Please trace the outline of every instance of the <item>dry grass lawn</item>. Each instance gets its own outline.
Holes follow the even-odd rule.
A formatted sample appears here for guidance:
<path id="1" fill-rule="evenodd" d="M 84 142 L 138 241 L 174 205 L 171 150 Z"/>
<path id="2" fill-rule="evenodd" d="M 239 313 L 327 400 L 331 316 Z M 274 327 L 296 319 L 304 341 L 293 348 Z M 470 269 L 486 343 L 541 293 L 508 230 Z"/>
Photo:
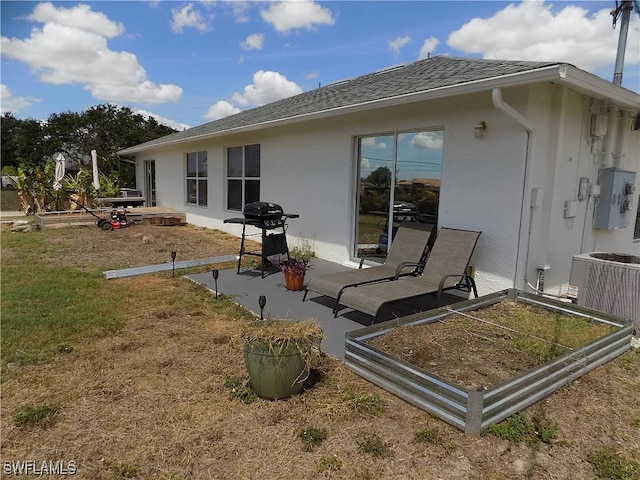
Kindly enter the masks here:
<path id="1" fill-rule="evenodd" d="M 209 292 L 183 278 L 160 274 L 108 281 L 100 278 L 99 271 L 168 261 L 171 250 L 182 260 L 235 253 L 240 240 L 218 232 L 190 227 L 155 227 L 146 225 L 109 233 L 90 227 L 15 234 L 42 236 L 48 254 L 39 260 L 49 268 L 70 268 L 93 274 L 104 290 L 121 301 L 115 306 L 121 319 L 116 330 L 78 332 L 59 345 L 56 353 L 35 364 L 8 361 L 2 353 L 1 454 L 3 461 L 75 461 L 78 479 L 323 479 L 597 479 L 593 453 L 607 449 L 628 466 L 640 461 L 640 351 L 631 351 L 568 385 L 526 411 L 525 415 L 542 417 L 558 426 L 553 442 L 511 442 L 492 435 L 470 437 L 358 377 L 327 356 L 302 394 L 287 400 L 246 403 L 228 386 L 230 380 L 246 377 L 239 334 L 251 315 L 225 299 L 217 303 Z M 48 421 L 22 426 L 15 416 L 29 406 L 54 406 Z M 2 266 L 21 260 L 24 252 L 4 247 L 9 228 L 2 227 Z M 299 433 L 313 427 L 327 436 L 305 449 Z"/>

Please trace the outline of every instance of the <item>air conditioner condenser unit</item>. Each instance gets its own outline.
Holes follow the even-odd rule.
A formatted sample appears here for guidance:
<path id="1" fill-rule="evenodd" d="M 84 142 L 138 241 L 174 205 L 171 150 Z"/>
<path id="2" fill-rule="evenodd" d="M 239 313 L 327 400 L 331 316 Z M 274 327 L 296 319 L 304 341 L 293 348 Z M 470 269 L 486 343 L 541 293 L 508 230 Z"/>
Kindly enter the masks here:
<path id="1" fill-rule="evenodd" d="M 601 252 L 594 252 L 574 256 L 570 276 L 570 289 L 576 297 L 578 305 L 614 315 L 630 320 L 635 323 L 636 332 L 640 332 L 640 256 Z"/>

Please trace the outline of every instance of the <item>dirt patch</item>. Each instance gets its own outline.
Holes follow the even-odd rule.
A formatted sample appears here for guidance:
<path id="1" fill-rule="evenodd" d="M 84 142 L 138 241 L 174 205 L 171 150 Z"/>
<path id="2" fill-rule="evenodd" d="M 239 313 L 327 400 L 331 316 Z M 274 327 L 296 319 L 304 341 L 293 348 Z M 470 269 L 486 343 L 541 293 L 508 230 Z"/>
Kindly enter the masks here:
<path id="1" fill-rule="evenodd" d="M 106 270 L 119 269 L 171 262 L 171 252 L 176 251 L 176 262 L 234 254 L 239 253 L 240 239 L 230 234 L 215 230 L 188 225 L 180 226 L 156 226 L 148 224 L 139 224 L 128 228 L 109 231 L 103 231 L 96 227 L 77 227 L 57 230 L 55 234 L 47 235 L 47 231 L 37 233 L 43 236 L 50 247 L 48 262 L 52 264 L 61 264 L 82 268 L 102 268 Z M 66 246 L 71 242 L 75 247 L 71 252 Z M 250 243 L 249 248 L 258 248 L 257 244 Z"/>
<path id="2" fill-rule="evenodd" d="M 604 324 L 586 321 L 582 318 L 532 305 L 504 300 L 494 305 L 464 313 L 454 313 L 442 321 L 399 327 L 365 342 L 388 354 L 424 369 L 436 375 L 470 389 L 486 388 L 521 375 L 526 371 L 545 362 L 566 354 L 614 331 L 614 327 Z"/>

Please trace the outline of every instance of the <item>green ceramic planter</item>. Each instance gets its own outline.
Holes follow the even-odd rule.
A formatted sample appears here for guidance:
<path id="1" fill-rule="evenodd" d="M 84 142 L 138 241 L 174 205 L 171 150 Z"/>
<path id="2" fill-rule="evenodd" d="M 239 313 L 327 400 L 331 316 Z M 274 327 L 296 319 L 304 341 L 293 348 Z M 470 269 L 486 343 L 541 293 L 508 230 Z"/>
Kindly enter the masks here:
<path id="1" fill-rule="evenodd" d="M 267 344 L 245 344 L 244 355 L 245 363 L 248 371 L 251 387 L 258 396 L 269 399 L 279 399 L 286 398 L 299 393 L 302 388 L 306 375 L 307 366 L 297 347 L 291 346 L 281 348 L 277 346 L 270 348 Z"/>

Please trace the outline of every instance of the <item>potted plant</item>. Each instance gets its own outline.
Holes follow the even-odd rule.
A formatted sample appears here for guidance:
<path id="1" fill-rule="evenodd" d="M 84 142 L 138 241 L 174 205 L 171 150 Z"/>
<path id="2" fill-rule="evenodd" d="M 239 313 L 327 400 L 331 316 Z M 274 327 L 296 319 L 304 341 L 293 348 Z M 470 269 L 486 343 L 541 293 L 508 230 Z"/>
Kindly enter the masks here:
<path id="1" fill-rule="evenodd" d="M 296 258 L 289 258 L 289 260 L 282 262 L 278 262 L 276 265 L 284 274 L 286 289 L 294 291 L 302 290 L 306 271 L 311 268 L 309 260 Z"/>
<path id="2" fill-rule="evenodd" d="M 244 358 L 249 377 L 251 387 L 258 396 L 270 399 L 277 399 L 286 398 L 298 393 L 302 389 L 303 383 L 308 377 L 311 368 L 316 364 L 320 357 L 320 345 L 322 338 L 322 328 L 314 321 L 277 320 L 270 319 L 254 321 L 245 326 L 242 336 L 245 342 L 244 351 Z"/>
<path id="3" fill-rule="evenodd" d="M 303 288 L 304 279 L 306 271 L 312 268 L 310 261 L 315 255 L 309 243 L 305 241 L 301 245 L 290 249 L 287 261 L 275 262 L 276 267 L 280 269 L 283 273 L 285 278 L 285 285 L 288 290 L 297 291 Z"/>

